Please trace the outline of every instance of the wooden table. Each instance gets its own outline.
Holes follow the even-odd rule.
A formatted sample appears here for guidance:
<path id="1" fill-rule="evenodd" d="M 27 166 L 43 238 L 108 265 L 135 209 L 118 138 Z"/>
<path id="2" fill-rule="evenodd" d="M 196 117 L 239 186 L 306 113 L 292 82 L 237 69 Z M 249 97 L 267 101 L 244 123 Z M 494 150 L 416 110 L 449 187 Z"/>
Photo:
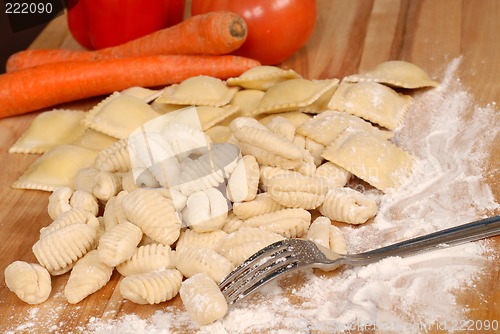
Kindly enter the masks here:
<path id="1" fill-rule="evenodd" d="M 390 59 L 400 59 L 416 63 L 432 74 L 443 68 L 450 60 L 459 56 L 463 57 L 458 73 L 463 84 L 480 103 L 500 102 L 500 2 L 496 0 L 417 0 L 413 1 L 383 0 L 318 0 L 318 19 L 314 34 L 305 47 L 281 65 L 294 69 L 305 77 L 317 79 L 339 77 L 372 69 L 375 65 Z M 36 261 L 30 249 L 38 237 L 40 228 L 50 223 L 47 208 L 48 192 L 15 190 L 9 187 L 37 157 L 32 155 L 12 154 L 7 153 L 8 149 L 28 126 L 36 113 L 0 120 L 0 139 L 2 170 L 0 177 L 0 300 L 0 332 L 13 328 L 11 324 L 22 324 L 30 319 L 31 307 L 25 304 L 5 287 L 3 269 L 14 260 Z M 61 332 L 78 331 L 79 326 L 85 325 L 92 317 L 110 317 L 133 313 L 145 316 L 153 314 L 157 307 L 134 306 L 130 303 L 122 304 L 120 295 L 115 289 L 119 277 L 116 273 L 104 289 L 74 307 L 52 298 L 38 308 L 37 321 L 33 326 L 18 332 L 48 333 L 52 325 L 64 322 L 57 329 Z M 477 287 L 478 293 L 461 296 L 460 301 L 469 308 L 469 319 L 500 319 L 500 269 L 492 266 Z M 53 21 L 33 44 L 31 48 L 79 48 L 68 32 L 64 15 Z M 500 137 L 497 136 L 486 175 L 496 200 L 500 202 Z M 67 274 L 53 279 L 53 291 L 60 291 L 67 279 Z M 495 238 L 497 257 L 500 253 L 500 237 Z M 174 299 L 173 304 L 180 305 L 179 299 Z"/>

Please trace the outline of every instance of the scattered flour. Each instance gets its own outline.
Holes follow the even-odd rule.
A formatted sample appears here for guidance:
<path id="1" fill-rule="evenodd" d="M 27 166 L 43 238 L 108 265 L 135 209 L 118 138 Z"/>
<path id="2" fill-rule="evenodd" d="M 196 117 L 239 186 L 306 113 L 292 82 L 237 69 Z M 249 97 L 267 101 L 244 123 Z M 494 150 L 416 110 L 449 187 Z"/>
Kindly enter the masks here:
<path id="1" fill-rule="evenodd" d="M 329 275 L 319 272 L 305 271 L 272 283 L 251 298 L 233 307 L 223 320 L 202 328 L 197 327 L 183 310 L 164 308 L 146 320 L 132 314 L 110 321 L 94 318 L 81 328 L 82 332 L 104 334 L 193 332 L 198 333 L 259 333 L 264 331 L 275 333 L 335 333 L 380 330 L 384 333 L 423 333 L 443 321 L 450 322 L 466 318 L 467 309 L 457 303 L 456 291 L 473 287 L 475 280 L 492 260 L 488 254 L 488 241 L 481 241 L 404 258 L 393 257 L 362 267 L 344 267 Z M 358 252 L 368 250 L 390 243 L 471 221 L 499 211 L 500 207 L 483 178 L 483 166 L 499 128 L 490 124 L 500 124 L 500 115 L 494 104 L 483 107 L 476 106 L 473 97 L 463 87 L 456 74 L 460 62 L 460 58 L 452 61 L 445 70 L 440 87 L 415 94 L 413 104 L 406 116 L 404 125 L 397 131 L 394 141 L 417 157 L 416 167 L 408 182 L 395 192 L 383 195 L 367 189 L 366 194 L 374 197 L 380 205 L 379 213 L 373 222 L 356 228 L 342 227 L 350 252 Z M 36 308 L 18 331 L 28 331 L 36 317 Z"/>

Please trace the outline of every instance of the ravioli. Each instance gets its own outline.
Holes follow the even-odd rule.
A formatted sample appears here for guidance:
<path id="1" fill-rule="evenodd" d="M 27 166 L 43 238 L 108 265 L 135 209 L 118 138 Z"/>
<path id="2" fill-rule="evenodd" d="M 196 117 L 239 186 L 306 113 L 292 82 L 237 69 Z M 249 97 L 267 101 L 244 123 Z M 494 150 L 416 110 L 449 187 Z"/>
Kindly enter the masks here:
<path id="1" fill-rule="evenodd" d="M 376 188 L 385 192 L 398 187 L 411 172 L 413 163 L 413 159 L 411 155 L 387 140 L 375 135 L 366 132 L 347 130 L 339 135 L 330 145 L 326 147 L 322 155 L 325 159 L 334 163 L 350 172 L 361 179 L 367 182 Z"/>
<path id="2" fill-rule="evenodd" d="M 127 137 L 130 133 L 143 124 L 159 116 L 159 114 L 150 107 L 147 103 L 136 97 L 122 94 L 115 92 L 107 98 L 102 101 L 92 109 L 84 120 L 84 124 L 88 127 L 119 139 Z"/>
<path id="3" fill-rule="evenodd" d="M 392 86 L 410 89 L 426 87 L 435 87 L 439 85 L 439 82 L 433 81 L 423 69 L 416 65 L 405 61 L 397 60 L 392 60 L 380 64 L 374 69 L 368 72 L 361 74 L 356 74 L 348 76 L 345 80 L 349 82 L 355 82 L 370 81 L 382 83 Z"/>
<path id="4" fill-rule="evenodd" d="M 354 83 L 342 82 L 328 104 L 329 109 L 343 111 L 380 125 L 390 130 L 396 129 L 400 124 L 411 102 L 411 97 L 406 95 L 400 94 L 388 87 L 375 82 L 366 82 Z"/>
<path id="5" fill-rule="evenodd" d="M 35 117 L 30 126 L 9 150 L 9 153 L 34 153 L 38 154 L 45 153 L 57 145 L 70 143 L 80 136 L 85 132 L 85 126 L 81 123 L 85 116 L 85 112 L 75 110 L 55 109 L 50 111 L 44 112 Z"/>
<path id="6" fill-rule="evenodd" d="M 80 169 L 92 166 L 97 155 L 98 151 L 73 145 L 65 144 L 56 147 L 37 159 L 19 179 L 12 184 L 13 188 L 24 189 L 34 189 L 48 191 L 53 191 L 56 187 L 67 186 L 73 188 L 73 184 L 75 177 Z"/>
<path id="7" fill-rule="evenodd" d="M 212 77 L 200 75 L 200 76 L 191 77 L 178 84 L 169 86 L 156 101 L 160 103 L 186 105 L 201 105 L 219 107 L 228 104 L 234 95 L 239 89 L 236 87 L 228 88 L 222 80 Z"/>

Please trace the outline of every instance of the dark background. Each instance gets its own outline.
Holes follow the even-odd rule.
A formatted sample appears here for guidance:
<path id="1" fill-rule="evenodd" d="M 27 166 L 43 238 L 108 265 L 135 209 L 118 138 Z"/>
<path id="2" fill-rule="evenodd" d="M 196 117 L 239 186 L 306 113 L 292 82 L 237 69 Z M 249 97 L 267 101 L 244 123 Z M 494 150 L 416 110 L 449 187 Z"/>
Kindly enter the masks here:
<path id="1" fill-rule="evenodd" d="M 47 24 L 42 24 L 35 27 L 17 32 L 12 31 L 7 15 L 5 13 L 4 2 L 2 1 L 2 7 L 0 13 L 0 73 L 5 73 L 5 64 L 8 57 L 15 52 L 26 49 L 29 45 L 43 29 Z"/>

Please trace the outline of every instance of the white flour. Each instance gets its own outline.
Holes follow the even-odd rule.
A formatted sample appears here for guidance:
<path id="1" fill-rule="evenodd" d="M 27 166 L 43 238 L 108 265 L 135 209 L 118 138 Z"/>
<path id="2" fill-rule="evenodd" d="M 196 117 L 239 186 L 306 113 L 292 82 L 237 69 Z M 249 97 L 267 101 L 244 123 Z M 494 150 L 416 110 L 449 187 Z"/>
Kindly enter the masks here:
<path id="1" fill-rule="evenodd" d="M 392 257 L 364 267 L 345 267 L 332 274 L 306 271 L 269 285 L 260 293 L 232 308 L 223 320 L 200 329 L 189 318 L 185 312 L 172 308 L 164 308 L 148 319 L 142 319 L 135 315 L 127 315 L 110 322 L 95 318 L 81 327 L 81 331 L 106 334 L 191 332 L 196 333 L 257 333 L 265 331 L 276 333 L 309 333 L 313 331 L 330 333 L 380 330 L 384 333 L 419 333 L 467 319 L 467 309 L 457 303 L 457 293 L 472 287 L 483 271 L 493 259 L 487 254 L 489 242 L 483 241 L 404 258 Z M 442 78 L 440 87 L 415 94 L 412 106 L 405 117 L 404 125 L 397 131 L 394 141 L 418 158 L 411 179 L 396 192 L 384 195 L 368 191 L 380 204 L 379 213 L 373 222 L 356 228 L 342 227 L 350 252 L 359 252 L 484 217 L 500 209 L 483 177 L 483 166 L 499 128 L 500 115 L 494 104 L 478 107 L 455 75 L 461 59 L 455 59 L 449 64 Z M 30 329 L 29 319 L 24 329 Z"/>

